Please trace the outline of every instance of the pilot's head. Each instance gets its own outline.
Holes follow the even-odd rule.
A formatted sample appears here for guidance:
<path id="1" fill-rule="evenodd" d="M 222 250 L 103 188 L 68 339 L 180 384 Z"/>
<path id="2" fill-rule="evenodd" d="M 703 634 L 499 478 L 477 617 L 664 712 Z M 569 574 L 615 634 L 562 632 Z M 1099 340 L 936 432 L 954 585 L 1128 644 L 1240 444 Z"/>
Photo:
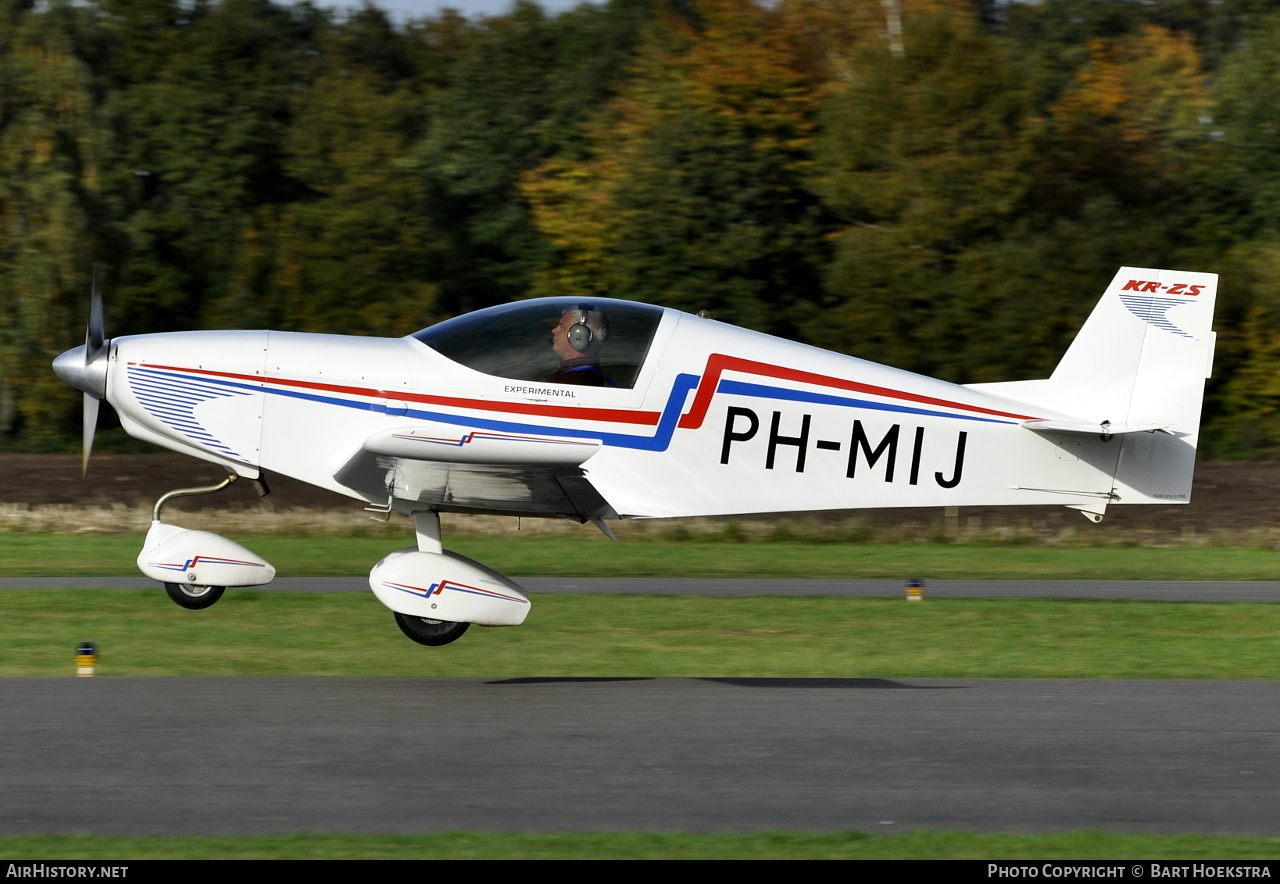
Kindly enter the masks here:
<path id="1" fill-rule="evenodd" d="M 552 345 L 556 355 L 565 360 L 588 356 L 597 356 L 608 335 L 608 321 L 604 312 L 590 304 L 584 303 L 569 308 L 564 311 L 558 324 L 551 329 Z"/>

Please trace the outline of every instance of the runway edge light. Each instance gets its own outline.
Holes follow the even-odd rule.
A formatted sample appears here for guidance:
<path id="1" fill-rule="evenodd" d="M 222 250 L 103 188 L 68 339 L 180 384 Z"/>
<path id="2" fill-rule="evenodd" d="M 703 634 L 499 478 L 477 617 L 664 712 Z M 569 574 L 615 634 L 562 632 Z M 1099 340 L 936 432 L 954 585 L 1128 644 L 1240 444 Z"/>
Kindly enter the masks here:
<path id="1" fill-rule="evenodd" d="M 94 676 L 96 669 L 96 661 L 97 657 L 95 644 L 91 642 L 81 642 L 77 649 L 75 659 L 77 677 Z"/>

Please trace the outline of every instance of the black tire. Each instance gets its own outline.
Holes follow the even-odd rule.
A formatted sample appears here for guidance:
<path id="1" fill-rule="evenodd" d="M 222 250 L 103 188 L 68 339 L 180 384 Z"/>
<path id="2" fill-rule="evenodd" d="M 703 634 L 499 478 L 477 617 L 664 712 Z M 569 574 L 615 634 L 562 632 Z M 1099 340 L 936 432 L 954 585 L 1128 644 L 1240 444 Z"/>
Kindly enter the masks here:
<path id="1" fill-rule="evenodd" d="M 394 611 L 395 621 L 405 636 L 420 644 L 428 646 L 440 646 L 448 644 L 458 639 L 467 631 L 470 623 L 437 620 L 402 614 Z"/>
<path id="2" fill-rule="evenodd" d="M 224 594 L 225 586 L 189 585 L 165 582 L 164 586 L 169 597 L 178 605 L 189 610 L 199 610 L 207 608 L 216 603 Z"/>

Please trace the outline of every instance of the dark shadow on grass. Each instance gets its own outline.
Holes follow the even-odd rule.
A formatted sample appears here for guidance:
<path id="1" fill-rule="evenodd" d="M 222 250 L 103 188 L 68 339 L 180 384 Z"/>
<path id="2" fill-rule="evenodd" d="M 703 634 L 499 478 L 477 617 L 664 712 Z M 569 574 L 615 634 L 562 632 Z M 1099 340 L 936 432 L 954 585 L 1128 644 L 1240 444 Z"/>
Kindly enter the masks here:
<path id="1" fill-rule="evenodd" d="M 923 690 L 958 689 L 962 686 L 938 686 L 910 685 L 889 679 L 873 678 L 708 678 L 699 680 L 739 687 L 754 687 L 800 689 L 884 689 Z"/>
<path id="2" fill-rule="evenodd" d="M 577 683 L 620 682 L 655 680 L 649 677 L 521 677 L 517 678 L 502 679 L 485 682 L 488 684 L 503 685 L 526 684 Z"/>
<path id="3" fill-rule="evenodd" d="M 910 685 L 889 679 L 871 678 L 754 678 L 699 678 L 695 680 L 738 687 L 799 689 L 881 689 L 924 690 L 961 689 L 960 685 Z M 519 677 L 487 681 L 493 685 L 607 683 L 658 680 L 652 677 Z"/>

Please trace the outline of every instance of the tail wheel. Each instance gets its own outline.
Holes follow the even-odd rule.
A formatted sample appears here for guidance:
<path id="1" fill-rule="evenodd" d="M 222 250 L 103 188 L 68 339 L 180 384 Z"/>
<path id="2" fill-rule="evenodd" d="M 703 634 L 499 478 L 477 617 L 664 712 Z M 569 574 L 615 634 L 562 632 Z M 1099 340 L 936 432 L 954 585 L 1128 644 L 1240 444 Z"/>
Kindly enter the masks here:
<path id="1" fill-rule="evenodd" d="M 172 583 L 165 583 L 164 586 L 168 595 L 175 603 L 184 608 L 192 610 L 198 610 L 208 608 L 217 602 L 224 594 L 225 586 L 191 585 Z"/>
<path id="2" fill-rule="evenodd" d="M 448 644 L 458 639 L 467 631 L 471 623 L 446 621 L 420 617 L 394 612 L 395 619 L 402 632 L 410 639 L 420 644 L 430 646 L 439 646 Z"/>

